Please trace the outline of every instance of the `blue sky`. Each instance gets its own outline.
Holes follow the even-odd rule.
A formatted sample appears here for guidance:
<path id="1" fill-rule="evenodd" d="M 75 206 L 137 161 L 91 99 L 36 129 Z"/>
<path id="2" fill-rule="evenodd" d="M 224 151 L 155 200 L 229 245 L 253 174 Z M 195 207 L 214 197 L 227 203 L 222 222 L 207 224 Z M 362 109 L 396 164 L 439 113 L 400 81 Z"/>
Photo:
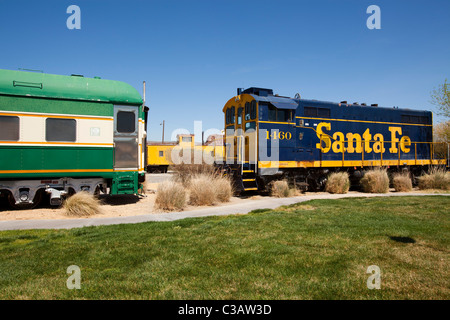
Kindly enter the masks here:
<path id="1" fill-rule="evenodd" d="M 320 100 L 377 103 L 381 106 L 395 106 L 416 109 L 434 110 L 430 102 L 430 92 L 450 76 L 450 0 L 419 1 L 395 0 L 386 1 L 344 0 L 289 1 L 285 0 L 195 0 L 135 1 L 72 0 L 38 1 L 0 0 L 0 69 L 30 68 L 56 74 L 80 74 L 127 82 L 142 93 L 142 80 L 147 82 L 147 104 L 150 108 L 148 134 L 150 140 L 161 140 L 161 121 L 166 120 L 166 140 L 174 129 L 183 128 L 193 131 L 194 120 L 203 120 L 203 129 L 223 128 L 222 107 L 228 99 L 235 95 L 237 87 L 257 86 L 270 88 L 281 95 L 294 96 L 298 91 L 303 98 Z M 81 8 L 81 30 L 70 30 L 66 27 L 67 7 L 74 4 Z M 374 4 L 381 8 L 381 30 L 370 30 L 366 27 L 367 7 Z"/>

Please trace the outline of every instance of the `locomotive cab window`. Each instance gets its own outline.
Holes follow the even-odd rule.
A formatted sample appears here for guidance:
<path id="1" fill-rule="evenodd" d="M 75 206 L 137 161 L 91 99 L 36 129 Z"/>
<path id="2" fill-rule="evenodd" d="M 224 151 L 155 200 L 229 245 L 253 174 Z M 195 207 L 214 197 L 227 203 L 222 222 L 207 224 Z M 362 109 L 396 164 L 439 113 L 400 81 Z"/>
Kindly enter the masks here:
<path id="1" fill-rule="evenodd" d="M 287 109 L 279 109 L 273 106 L 274 105 L 269 105 L 269 111 L 268 115 L 269 121 L 282 122 L 291 122 L 292 120 L 292 111 Z"/>
<path id="2" fill-rule="evenodd" d="M 256 128 L 256 123 L 254 122 L 246 122 L 245 127 L 245 129 L 246 131 L 251 129 L 255 130 Z"/>
<path id="3" fill-rule="evenodd" d="M 50 118 L 46 118 L 46 141 L 55 141 L 76 142 L 76 120 L 74 119 Z"/>
<path id="4" fill-rule="evenodd" d="M 271 121 L 277 121 L 277 111 L 275 107 L 271 105 L 269 105 L 268 108 L 268 120 Z"/>
<path id="5" fill-rule="evenodd" d="M 19 117 L 15 116 L 0 116 L 0 140 L 5 141 L 18 141 L 19 139 L 20 132 L 19 128 L 20 122 Z"/>
<path id="6" fill-rule="evenodd" d="M 254 100 L 253 100 L 250 105 L 250 116 L 251 120 L 255 120 L 256 119 L 257 111 L 256 101 Z"/>
<path id="7" fill-rule="evenodd" d="M 117 132 L 122 133 L 132 133 L 136 131 L 136 123 L 135 112 L 125 111 L 120 111 L 118 112 L 117 113 Z"/>
<path id="8" fill-rule="evenodd" d="M 237 117 L 237 124 L 240 125 L 242 124 L 242 113 L 243 109 L 244 108 L 240 107 L 237 112 L 238 112 Z"/>
<path id="9" fill-rule="evenodd" d="M 244 117 L 245 121 L 249 121 L 251 119 L 250 110 L 250 103 L 248 102 L 246 103 L 245 104 L 245 115 Z"/>
<path id="10" fill-rule="evenodd" d="M 231 121 L 230 123 L 234 124 L 235 122 L 235 108 L 234 105 L 231 109 Z"/>

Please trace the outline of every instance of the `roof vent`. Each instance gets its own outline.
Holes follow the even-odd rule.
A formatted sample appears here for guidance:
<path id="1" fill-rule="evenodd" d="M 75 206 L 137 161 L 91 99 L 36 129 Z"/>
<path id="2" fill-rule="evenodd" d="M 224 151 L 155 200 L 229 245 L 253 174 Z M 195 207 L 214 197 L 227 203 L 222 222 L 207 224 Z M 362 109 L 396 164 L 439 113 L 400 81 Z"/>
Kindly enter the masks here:
<path id="1" fill-rule="evenodd" d="M 378 107 L 378 104 L 371 104 L 372 107 Z"/>
<path id="2" fill-rule="evenodd" d="M 83 75 L 77 74 L 71 74 L 71 76 L 78 77 L 85 77 Z"/>
<path id="3" fill-rule="evenodd" d="M 361 103 L 361 106 L 367 106 L 367 104 L 365 103 Z"/>
<path id="4" fill-rule="evenodd" d="M 352 103 L 355 105 L 359 105 L 359 103 L 357 102 Z"/>
<path id="5" fill-rule="evenodd" d="M 339 103 L 346 104 L 347 104 L 347 101 L 342 101 Z"/>

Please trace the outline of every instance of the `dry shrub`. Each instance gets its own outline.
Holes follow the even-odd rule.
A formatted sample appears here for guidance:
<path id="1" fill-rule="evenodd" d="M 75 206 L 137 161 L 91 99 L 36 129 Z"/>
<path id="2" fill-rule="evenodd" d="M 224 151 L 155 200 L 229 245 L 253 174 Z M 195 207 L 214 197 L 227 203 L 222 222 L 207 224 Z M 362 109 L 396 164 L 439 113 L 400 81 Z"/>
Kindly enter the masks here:
<path id="1" fill-rule="evenodd" d="M 155 206 L 156 208 L 168 211 L 178 210 L 182 210 L 186 206 L 187 194 L 185 189 L 182 184 L 172 181 L 164 181 L 158 185 L 155 202 Z"/>
<path id="2" fill-rule="evenodd" d="M 229 202 L 233 194 L 233 191 L 232 184 L 229 178 L 222 176 L 216 175 L 213 181 L 214 187 L 214 191 L 217 201 L 222 202 Z"/>
<path id="3" fill-rule="evenodd" d="M 345 172 L 334 172 L 329 175 L 326 185 L 325 190 L 330 193 L 339 194 L 343 194 L 347 193 L 350 187 L 349 173 Z"/>
<path id="4" fill-rule="evenodd" d="M 217 169 L 212 165 L 204 163 L 200 164 L 190 164 L 180 163 L 182 164 L 172 165 L 171 169 L 174 173 L 173 179 L 181 183 L 185 186 L 187 186 L 192 178 L 201 175 L 209 175 L 213 176 L 213 175 L 217 174 Z"/>
<path id="5" fill-rule="evenodd" d="M 408 172 L 404 172 L 404 173 L 395 173 L 392 180 L 395 191 L 400 192 L 407 192 L 412 190 L 412 181 L 409 173 Z"/>
<path id="6" fill-rule="evenodd" d="M 190 177 L 188 185 L 189 193 L 190 204 L 195 205 L 213 205 L 217 202 L 228 202 L 233 194 L 233 190 L 231 182 L 229 178 L 220 175 L 215 172 L 213 173 L 204 173 L 195 175 Z"/>
<path id="7" fill-rule="evenodd" d="M 387 193 L 389 190 L 389 178 L 386 169 L 381 168 L 377 168 L 365 172 L 364 176 L 361 178 L 360 183 L 362 187 L 364 192 L 373 193 Z"/>
<path id="8" fill-rule="evenodd" d="M 216 197 L 213 179 L 214 177 L 213 175 L 205 174 L 200 174 L 190 178 L 188 185 L 189 193 L 189 201 L 191 205 L 195 205 L 199 206 L 206 205 L 213 205 L 216 201 Z"/>
<path id="9" fill-rule="evenodd" d="M 436 167 L 432 167 L 429 173 L 425 174 L 418 178 L 418 185 L 419 189 L 435 189 L 450 190 L 450 172 L 447 172 L 445 168 Z"/>
<path id="10" fill-rule="evenodd" d="M 100 201 L 94 197 L 95 196 L 85 191 L 81 191 L 71 196 L 64 201 L 63 207 L 65 210 L 65 214 L 69 216 L 74 216 L 78 217 L 87 216 L 92 216 L 101 213 L 100 205 Z"/>
<path id="11" fill-rule="evenodd" d="M 295 195 L 295 189 L 290 189 L 287 181 L 285 180 L 278 180 L 280 181 L 275 181 L 271 183 L 271 194 L 272 196 L 281 198 L 282 197 L 289 197 Z"/>

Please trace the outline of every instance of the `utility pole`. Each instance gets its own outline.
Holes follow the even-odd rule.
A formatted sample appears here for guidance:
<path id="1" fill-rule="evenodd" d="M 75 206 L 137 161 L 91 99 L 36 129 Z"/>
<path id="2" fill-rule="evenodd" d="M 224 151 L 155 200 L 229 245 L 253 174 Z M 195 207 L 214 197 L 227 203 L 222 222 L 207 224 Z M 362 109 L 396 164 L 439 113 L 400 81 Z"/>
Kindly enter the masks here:
<path id="1" fill-rule="evenodd" d="M 165 124 L 165 120 L 163 120 L 162 124 L 159 125 L 162 125 L 162 143 L 164 143 L 164 138 Z"/>

